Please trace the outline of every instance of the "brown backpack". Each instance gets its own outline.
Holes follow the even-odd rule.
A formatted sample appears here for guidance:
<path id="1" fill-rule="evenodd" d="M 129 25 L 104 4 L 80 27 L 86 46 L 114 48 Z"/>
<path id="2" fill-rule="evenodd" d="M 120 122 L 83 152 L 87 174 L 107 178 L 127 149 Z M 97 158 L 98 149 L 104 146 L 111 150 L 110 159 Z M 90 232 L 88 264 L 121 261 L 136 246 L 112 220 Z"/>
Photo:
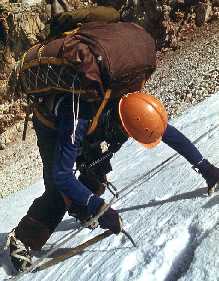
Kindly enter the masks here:
<path id="1" fill-rule="evenodd" d="M 80 79 L 80 87 L 82 90 L 82 96 L 89 100 L 99 99 L 104 92 L 108 89 L 112 89 L 112 97 L 120 96 L 128 92 L 130 88 L 138 91 L 138 84 L 153 72 L 155 68 L 155 46 L 152 37 L 141 27 L 132 23 L 117 22 L 108 24 L 100 23 L 91 23 L 85 24 L 79 29 L 77 29 L 65 36 L 51 41 L 44 45 L 37 45 L 31 48 L 24 56 L 20 70 L 20 80 L 22 84 L 23 91 L 28 94 L 40 94 L 58 92 L 72 92 L 72 87 L 74 80 Z M 77 90 L 77 86 L 75 82 L 75 90 Z"/>
<path id="2" fill-rule="evenodd" d="M 149 77 L 155 68 L 155 46 L 154 41 L 150 35 L 141 27 L 133 23 L 122 22 L 112 23 L 90 22 L 77 29 L 67 33 L 63 37 L 55 39 L 43 45 L 36 45 L 26 52 L 20 65 L 19 80 L 22 86 L 22 91 L 29 95 L 40 95 L 69 92 L 73 94 L 78 94 L 87 101 L 103 101 L 96 115 L 96 120 L 93 125 L 97 124 L 99 116 L 110 97 L 111 98 L 119 97 L 131 91 L 139 91 L 142 85 L 142 81 Z"/>

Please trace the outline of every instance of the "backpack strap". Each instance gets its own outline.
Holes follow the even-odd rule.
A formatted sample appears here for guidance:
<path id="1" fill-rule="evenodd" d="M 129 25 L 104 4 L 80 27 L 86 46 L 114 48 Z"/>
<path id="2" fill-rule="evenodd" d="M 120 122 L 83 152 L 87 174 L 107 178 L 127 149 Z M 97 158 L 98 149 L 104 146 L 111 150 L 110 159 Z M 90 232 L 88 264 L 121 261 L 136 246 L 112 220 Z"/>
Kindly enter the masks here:
<path id="1" fill-rule="evenodd" d="M 45 126 L 51 129 L 55 129 L 56 127 L 55 128 L 55 123 L 51 120 L 50 119 L 45 117 L 37 108 L 38 107 L 33 107 L 33 112 L 36 118 Z"/>
<path id="2" fill-rule="evenodd" d="M 46 127 L 55 129 L 55 125 L 54 122 L 45 117 L 37 108 L 36 106 L 30 107 L 30 105 L 28 105 L 26 115 L 24 127 L 23 138 L 23 140 L 25 140 L 27 127 L 27 124 L 30 113 L 31 113 L 30 108 L 32 109 L 32 110 L 37 119 L 40 120 Z M 90 135 L 96 128 L 97 127 L 100 116 L 109 100 L 111 95 L 111 89 L 108 89 L 105 94 L 104 97 L 104 98 L 98 109 L 96 114 L 93 118 L 91 122 L 90 128 L 88 130 L 87 135 Z"/>
<path id="3" fill-rule="evenodd" d="M 78 27 L 71 30 L 67 31 L 66 31 L 63 33 L 62 34 L 63 36 L 67 36 L 71 35 L 72 36 L 76 34 L 80 31 L 80 27 Z"/>
<path id="4" fill-rule="evenodd" d="M 96 115 L 93 117 L 90 128 L 88 130 L 87 135 L 90 135 L 96 128 L 97 127 L 100 116 L 109 100 L 110 99 L 112 90 L 110 89 L 108 89 L 105 93 L 104 98 L 97 111 Z"/>
<path id="5" fill-rule="evenodd" d="M 28 97 L 27 102 L 27 103 L 25 115 L 24 125 L 23 129 L 22 140 L 25 141 L 26 137 L 27 130 L 29 118 L 31 113 L 32 113 L 32 108 L 30 103 L 30 99 Z"/>

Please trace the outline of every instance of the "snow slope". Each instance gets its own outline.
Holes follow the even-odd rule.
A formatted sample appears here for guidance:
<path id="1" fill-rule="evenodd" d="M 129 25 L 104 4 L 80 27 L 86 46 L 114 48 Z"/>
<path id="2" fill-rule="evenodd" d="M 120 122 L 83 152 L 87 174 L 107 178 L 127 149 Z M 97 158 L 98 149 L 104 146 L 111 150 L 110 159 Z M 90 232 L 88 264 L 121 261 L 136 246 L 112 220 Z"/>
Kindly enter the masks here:
<path id="1" fill-rule="evenodd" d="M 119 200 L 114 204 L 114 208 L 119 210 L 124 221 L 125 228 L 132 236 L 138 247 L 134 248 L 130 242 L 121 234 L 117 236 L 113 235 L 96 245 L 87 249 L 83 253 L 42 271 L 25 275 L 21 280 L 51 280 L 70 281 L 74 280 L 87 281 L 125 281 L 129 280 L 142 281 L 219 281 L 219 210 L 218 206 L 219 198 L 219 192 L 215 193 L 213 197 L 207 197 L 205 183 L 200 175 L 193 170 L 188 162 L 163 143 L 153 150 L 147 150 L 137 143 L 129 140 L 114 157 L 112 161 L 114 170 L 109 177 L 119 190 L 123 190 Z M 206 101 L 194 107 L 172 122 L 176 127 L 180 129 L 193 141 L 197 140 L 197 146 L 206 158 L 215 164 L 219 165 L 219 92 Z M 41 178 L 38 183 L 25 190 L 0 200 L 0 244 L 4 243 L 7 232 L 17 224 L 19 220 L 26 212 L 32 200 L 43 192 L 43 183 Z M 66 216 L 48 242 L 45 248 L 55 242 L 60 241 L 68 234 L 78 227 L 73 218 Z M 76 245 L 101 232 L 100 228 L 92 232 L 86 228 L 74 238 L 63 246 L 67 248 Z M 7 278 L 7 259 L 1 250 L 0 259 L 1 263 L 0 272 L 0 280 Z M 106 194 L 106 199 L 109 200 L 111 194 Z"/>

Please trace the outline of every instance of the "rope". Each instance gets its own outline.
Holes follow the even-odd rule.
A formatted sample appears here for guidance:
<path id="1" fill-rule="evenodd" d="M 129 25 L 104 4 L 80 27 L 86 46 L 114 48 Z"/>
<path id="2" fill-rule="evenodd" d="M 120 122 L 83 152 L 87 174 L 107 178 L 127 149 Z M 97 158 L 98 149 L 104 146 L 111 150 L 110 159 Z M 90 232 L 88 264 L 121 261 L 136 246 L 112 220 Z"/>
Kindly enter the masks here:
<path id="1" fill-rule="evenodd" d="M 110 152 L 108 153 L 94 161 L 88 165 L 84 164 L 86 163 L 81 164 L 79 169 L 82 168 L 88 169 L 88 170 L 93 167 L 100 163 L 108 158 L 110 158 L 114 155 L 112 154 L 114 153 Z"/>

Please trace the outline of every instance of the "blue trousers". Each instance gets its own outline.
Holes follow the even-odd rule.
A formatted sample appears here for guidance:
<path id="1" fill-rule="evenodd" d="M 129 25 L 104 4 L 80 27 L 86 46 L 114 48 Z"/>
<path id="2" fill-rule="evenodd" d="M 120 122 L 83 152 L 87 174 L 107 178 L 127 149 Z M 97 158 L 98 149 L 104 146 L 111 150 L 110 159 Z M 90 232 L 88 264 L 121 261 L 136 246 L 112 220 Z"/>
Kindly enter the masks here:
<path id="1" fill-rule="evenodd" d="M 74 139 L 73 141 L 74 128 L 72 104 L 70 97 L 67 97 L 62 103 L 59 108 L 56 120 L 56 129 L 49 128 L 40 122 L 37 118 L 33 116 L 33 123 L 37 138 L 37 142 L 43 164 L 43 174 L 45 189 L 44 195 L 34 200 L 33 204 L 30 207 L 27 214 L 45 225 L 49 227 L 51 233 L 62 219 L 66 211 L 63 195 L 72 201 L 73 204 L 80 208 L 86 208 L 86 212 L 90 215 L 96 214 L 97 211 L 103 202 L 103 199 L 95 195 L 75 177 L 74 169 L 74 165 L 80 149 L 80 145 L 87 131 L 89 121 L 83 119 L 79 119 L 76 127 Z"/>
<path id="2" fill-rule="evenodd" d="M 202 154 L 199 151 L 194 144 L 192 144 L 190 140 L 178 130 L 175 127 L 168 124 L 167 128 L 162 138 L 162 141 L 176 151 L 186 159 L 191 165 L 196 166 L 203 158 Z"/>

